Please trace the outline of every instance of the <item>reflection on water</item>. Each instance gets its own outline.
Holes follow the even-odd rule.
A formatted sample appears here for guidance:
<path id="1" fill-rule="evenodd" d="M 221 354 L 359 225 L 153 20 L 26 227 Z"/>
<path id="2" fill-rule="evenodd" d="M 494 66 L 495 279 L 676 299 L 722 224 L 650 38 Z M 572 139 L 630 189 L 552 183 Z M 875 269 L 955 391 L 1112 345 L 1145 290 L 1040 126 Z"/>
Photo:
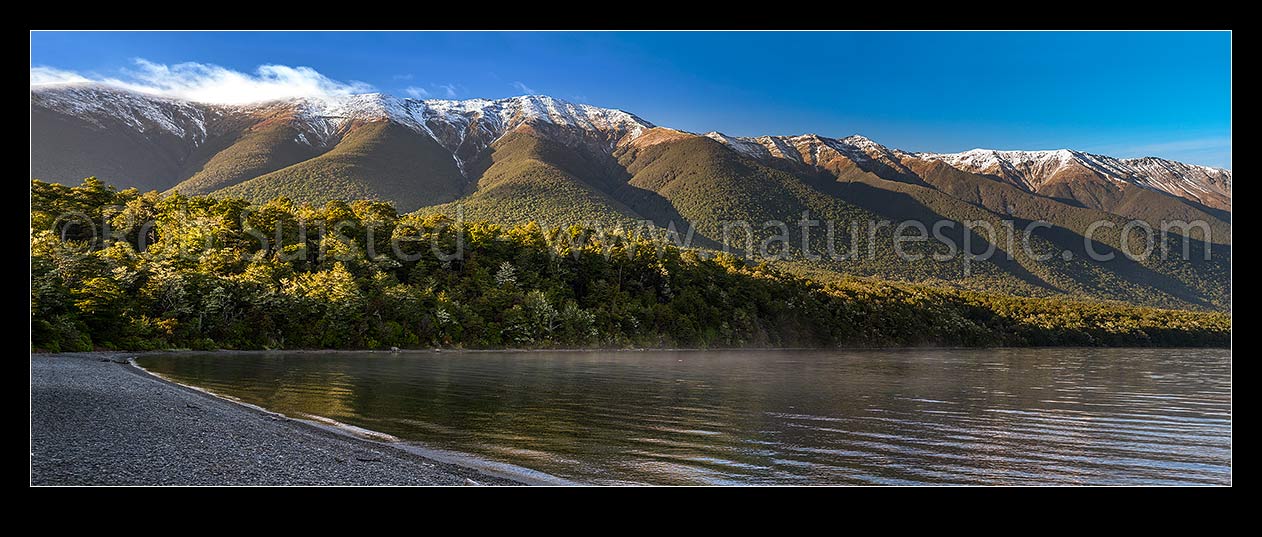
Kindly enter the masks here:
<path id="1" fill-rule="evenodd" d="M 1115 349 L 1006 349 L 986 350 L 471 353 L 225 353 L 145 356 L 138 363 L 156 373 L 290 415 L 317 415 L 442 449 L 470 453 L 583 482 L 675 484 L 1231 484 L 1230 352 L 1225 350 Z"/>

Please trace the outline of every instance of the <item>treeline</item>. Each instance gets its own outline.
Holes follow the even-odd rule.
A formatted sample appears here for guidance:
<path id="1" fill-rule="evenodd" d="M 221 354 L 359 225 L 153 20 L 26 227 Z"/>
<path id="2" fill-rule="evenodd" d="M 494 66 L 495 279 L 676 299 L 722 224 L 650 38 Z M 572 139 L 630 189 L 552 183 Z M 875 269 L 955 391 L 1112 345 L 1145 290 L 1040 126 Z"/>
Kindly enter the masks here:
<path id="1" fill-rule="evenodd" d="M 682 250 L 632 230 L 603 234 L 577 227 L 549 230 L 532 223 L 509 228 L 482 222 L 461 222 L 442 215 L 398 215 L 391 205 L 376 201 L 332 202 L 316 207 L 278 199 L 257 206 L 235 199 L 118 191 L 91 178 L 76 188 L 32 180 L 31 247 L 31 346 L 38 350 L 142 349 L 385 348 L 691 347 L 789 347 L 961 345 L 1229 346 L 1230 318 L 1224 313 L 1165 310 L 1110 303 L 1025 298 L 853 279 L 817 283 L 766 265 L 708 251 Z"/>

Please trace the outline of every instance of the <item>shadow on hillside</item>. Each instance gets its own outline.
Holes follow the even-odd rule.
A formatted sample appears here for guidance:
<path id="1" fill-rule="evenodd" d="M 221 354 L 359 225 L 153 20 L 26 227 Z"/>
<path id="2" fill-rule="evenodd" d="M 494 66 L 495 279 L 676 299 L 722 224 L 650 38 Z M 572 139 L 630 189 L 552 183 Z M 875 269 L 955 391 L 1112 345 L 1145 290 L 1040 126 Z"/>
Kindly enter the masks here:
<path id="1" fill-rule="evenodd" d="M 1212 216 L 1221 220 L 1228 224 L 1231 224 L 1231 212 L 1223 209 L 1214 208 L 1203 204 L 1197 201 L 1175 196 L 1172 196 L 1178 201 L 1191 207 L 1207 213 Z"/>
<path id="2" fill-rule="evenodd" d="M 1101 267 L 1127 282 L 1156 290 L 1193 305 L 1205 308 L 1215 308 L 1216 306 L 1204 298 L 1202 292 L 1192 288 L 1186 283 L 1170 276 L 1153 270 L 1124 254 L 1121 250 L 1095 240 L 1088 241 L 1085 237 L 1071 230 L 1059 227 L 1037 227 L 1033 234 L 1049 241 L 1059 250 L 1072 252 L 1075 260 L 1079 260 L 1084 263 Z M 1077 282 L 1089 284 L 1097 284 L 1089 274 L 1074 271 L 1069 273 Z M 1191 241 L 1191 259 L 1198 259 L 1202 252 L 1199 241 Z M 1091 259 L 1092 252 L 1107 257 L 1112 256 L 1109 261 L 1096 261 Z M 1016 220 L 1015 224 L 1019 229 L 1023 226 L 1028 225 L 1030 221 Z M 1130 296 L 1126 298 L 1141 302 L 1143 297 Z"/>
<path id="3" fill-rule="evenodd" d="M 830 176 L 822 174 L 806 181 L 811 187 L 860 207 L 895 223 L 913 220 L 923 223 L 931 229 L 934 223 L 941 220 L 951 220 L 927 207 L 909 194 L 881 189 L 863 182 L 835 182 Z M 996 243 L 994 253 L 987 261 L 1003 271 L 1030 285 L 1063 294 L 1064 290 L 1034 274 L 1009 256 L 1007 252 Z M 958 245 L 969 244 L 972 251 L 978 254 L 985 252 L 991 247 L 991 243 L 981 235 L 960 225 L 942 229 L 944 236 Z"/>

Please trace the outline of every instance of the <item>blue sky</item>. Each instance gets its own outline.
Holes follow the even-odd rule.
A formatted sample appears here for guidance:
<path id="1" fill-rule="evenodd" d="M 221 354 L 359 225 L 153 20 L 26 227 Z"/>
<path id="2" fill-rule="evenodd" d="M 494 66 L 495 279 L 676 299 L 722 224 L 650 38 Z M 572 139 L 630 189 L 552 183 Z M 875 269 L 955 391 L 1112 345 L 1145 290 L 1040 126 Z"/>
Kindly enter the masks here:
<path id="1" fill-rule="evenodd" d="M 194 77 L 233 71 L 256 77 L 260 65 L 308 66 L 336 87 L 443 98 L 498 98 L 530 92 L 631 111 L 656 124 L 697 132 L 716 130 L 732 135 L 816 133 L 838 137 L 859 133 L 893 147 L 916 151 L 954 152 L 979 147 L 1006 149 L 1050 149 L 1066 147 L 1124 157 L 1154 155 L 1198 164 L 1231 167 L 1231 34 L 1224 32 L 605 32 L 579 33 L 429 32 L 34 32 L 31 36 L 31 68 L 64 74 L 163 84 L 162 76 Z M 188 62 L 203 64 L 192 71 L 173 67 Z"/>

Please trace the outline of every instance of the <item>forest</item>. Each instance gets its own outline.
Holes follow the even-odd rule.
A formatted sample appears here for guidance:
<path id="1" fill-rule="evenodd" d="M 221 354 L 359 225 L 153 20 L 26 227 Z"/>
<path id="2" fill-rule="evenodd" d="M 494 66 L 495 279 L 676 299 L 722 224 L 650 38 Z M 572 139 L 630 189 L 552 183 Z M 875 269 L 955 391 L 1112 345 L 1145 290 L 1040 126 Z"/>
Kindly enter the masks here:
<path id="1" fill-rule="evenodd" d="M 575 225 L 551 229 L 532 222 L 511 225 L 455 219 L 442 213 L 399 214 L 390 203 L 366 200 L 303 205 L 280 197 L 260 204 L 232 198 L 118 190 L 91 177 L 75 187 L 33 180 L 31 186 L 31 349 L 38 351 L 196 349 L 591 348 L 874 347 L 901 346 L 1230 346 L 1231 325 L 1229 313 L 1162 309 L 1073 297 L 1031 298 L 855 277 L 807 278 L 778 265 L 702 249 L 680 249 L 643 230 L 617 229 L 605 233 Z"/>

